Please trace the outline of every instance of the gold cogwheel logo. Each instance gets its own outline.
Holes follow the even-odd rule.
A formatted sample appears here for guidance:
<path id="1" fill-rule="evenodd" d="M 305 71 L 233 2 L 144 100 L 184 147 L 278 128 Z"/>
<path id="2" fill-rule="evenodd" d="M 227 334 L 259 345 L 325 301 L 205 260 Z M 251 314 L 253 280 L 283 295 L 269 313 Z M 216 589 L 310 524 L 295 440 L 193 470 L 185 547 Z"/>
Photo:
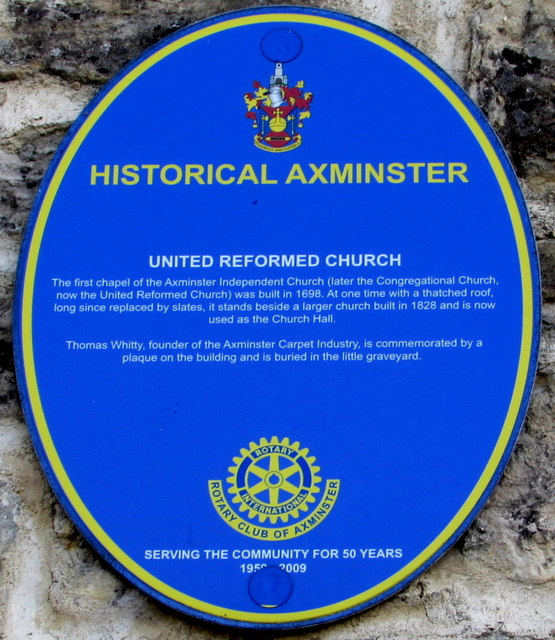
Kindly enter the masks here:
<path id="1" fill-rule="evenodd" d="M 269 440 L 262 438 L 259 443 L 251 442 L 248 449 L 240 449 L 240 456 L 232 458 L 236 466 L 229 467 L 230 477 L 226 480 L 231 486 L 228 493 L 234 495 L 232 502 L 238 505 L 239 511 L 248 512 L 247 516 L 251 519 L 258 518 L 261 523 L 267 520 L 274 525 L 279 521 L 286 522 L 290 518 L 300 518 L 300 512 L 308 510 L 308 505 L 317 499 L 313 496 L 320 491 L 318 484 L 322 481 L 317 474 L 321 469 L 315 465 L 316 458 L 310 455 L 307 448 L 302 449 L 299 442 L 291 443 L 289 437 L 279 440 L 276 435 Z"/>

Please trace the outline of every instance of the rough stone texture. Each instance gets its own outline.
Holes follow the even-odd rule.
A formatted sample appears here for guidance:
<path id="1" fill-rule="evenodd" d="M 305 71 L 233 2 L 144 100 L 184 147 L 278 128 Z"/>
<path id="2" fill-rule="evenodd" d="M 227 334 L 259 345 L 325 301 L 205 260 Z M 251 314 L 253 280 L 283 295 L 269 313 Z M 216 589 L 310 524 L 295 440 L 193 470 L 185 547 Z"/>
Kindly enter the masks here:
<path id="1" fill-rule="evenodd" d="M 548 0 L 311 0 L 298 3 L 338 10 L 376 22 L 402 36 L 428 54 L 464 86 L 482 108 L 505 145 L 518 172 L 531 211 L 542 264 L 544 299 L 544 327 L 538 376 L 526 424 L 503 479 L 475 523 L 451 551 L 407 589 L 383 605 L 344 622 L 294 637 L 334 640 L 439 639 L 544 640 L 555 637 L 555 435 L 553 430 L 555 403 L 555 189 L 553 107 L 555 2 Z M 230 638 L 238 636 L 197 624 L 165 610 L 119 578 L 95 556 L 58 506 L 39 468 L 17 403 L 11 349 L 11 302 L 13 277 L 23 228 L 41 178 L 65 131 L 99 86 L 143 50 L 180 26 L 226 10 L 278 3 L 229 0 L 0 0 L 0 625 L 0 638 L 7 640 L 160 640 Z"/>

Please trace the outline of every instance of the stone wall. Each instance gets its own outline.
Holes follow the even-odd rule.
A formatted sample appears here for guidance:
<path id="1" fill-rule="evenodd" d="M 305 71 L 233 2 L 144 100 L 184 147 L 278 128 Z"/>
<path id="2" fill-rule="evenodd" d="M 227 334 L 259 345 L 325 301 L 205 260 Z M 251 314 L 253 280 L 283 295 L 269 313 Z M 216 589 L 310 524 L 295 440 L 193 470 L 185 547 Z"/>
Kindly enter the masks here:
<path id="1" fill-rule="evenodd" d="M 403 592 L 386 603 L 344 622 L 302 634 L 302 638 L 349 639 L 437 639 L 444 638 L 539 639 L 555 638 L 555 432 L 555 217 L 552 209 L 555 199 L 553 96 L 555 4 L 550 0 L 317 0 L 300 3 L 343 11 L 379 24 L 408 40 L 435 60 L 465 88 L 484 111 L 506 147 L 518 172 L 533 219 L 543 271 L 544 323 L 539 372 L 527 421 L 505 474 L 481 515 L 450 552 Z M 233 0 L 0 0 L 0 359 L 0 638 L 7 640 L 39 639 L 74 640 L 169 640 L 185 638 L 230 638 L 235 636 L 197 624 L 164 609 L 121 580 L 90 550 L 58 505 L 38 465 L 18 404 L 11 351 L 11 302 L 14 273 L 22 232 L 42 175 L 66 130 L 98 88 L 128 61 L 177 28 L 226 10 L 277 3 Z"/>

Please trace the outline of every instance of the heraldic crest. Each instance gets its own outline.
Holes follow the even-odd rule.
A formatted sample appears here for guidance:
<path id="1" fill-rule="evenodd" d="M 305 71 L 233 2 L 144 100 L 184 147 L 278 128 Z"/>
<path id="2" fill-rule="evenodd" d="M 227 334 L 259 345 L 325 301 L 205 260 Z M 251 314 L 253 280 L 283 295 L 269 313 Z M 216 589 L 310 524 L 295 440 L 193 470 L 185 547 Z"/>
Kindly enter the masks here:
<path id="1" fill-rule="evenodd" d="M 247 109 L 246 117 L 252 121 L 253 127 L 257 130 L 254 137 L 254 145 L 261 149 L 273 152 L 283 152 L 293 150 L 301 145 L 302 137 L 299 131 L 304 125 L 304 121 L 311 116 L 310 110 L 313 94 L 304 90 L 304 81 L 300 80 L 290 88 L 283 64 L 297 58 L 302 48 L 302 41 L 296 32 L 283 28 L 278 28 L 267 33 L 261 41 L 261 50 L 265 57 L 275 63 L 274 73 L 270 77 L 269 86 L 265 87 L 258 81 L 253 82 L 253 91 L 243 94 Z"/>

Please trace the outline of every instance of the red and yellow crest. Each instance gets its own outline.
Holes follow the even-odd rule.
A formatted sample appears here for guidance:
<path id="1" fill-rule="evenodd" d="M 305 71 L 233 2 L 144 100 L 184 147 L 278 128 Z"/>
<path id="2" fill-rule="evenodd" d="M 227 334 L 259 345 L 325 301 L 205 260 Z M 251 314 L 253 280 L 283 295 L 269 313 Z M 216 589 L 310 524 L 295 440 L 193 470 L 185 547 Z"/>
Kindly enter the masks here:
<path id="1" fill-rule="evenodd" d="M 254 145 L 266 151 L 277 152 L 283 152 L 293 150 L 301 145 L 302 137 L 299 131 L 303 126 L 306 119 L 310 117 L 310 108 L 313 97 L 311 92 L 304 91 L 304 82 L 300 81 L 293 87 L 287 86 L 287 76 L 283 75 L 282 65 L 278 63 L 276 67 L 275 74 L 271 76 L 269 88 L 262 86 L 260 82 L 253 82 L 253 92 L 244 94 L 247 110 L 246 117 L 253 121 L 253 126 L 257 131 L 254 137 Z"/>

